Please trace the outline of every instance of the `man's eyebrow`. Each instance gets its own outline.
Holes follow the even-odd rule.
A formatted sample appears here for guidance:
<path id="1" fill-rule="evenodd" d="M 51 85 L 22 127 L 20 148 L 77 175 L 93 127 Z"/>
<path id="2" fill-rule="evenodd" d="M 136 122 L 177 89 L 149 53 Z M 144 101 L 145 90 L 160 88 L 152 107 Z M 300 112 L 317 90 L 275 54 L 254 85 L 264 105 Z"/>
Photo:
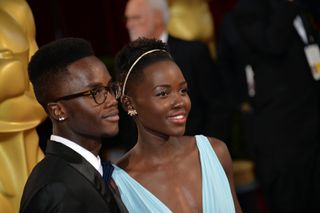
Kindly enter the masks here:
<path id="1" fill-rule="evenodd" d="M 140 15 L 134 15 L 132 16 L 127 16 L 123 17 L 126 19 L 124 20 L 133 19 L 137 19 L 141 17 Z"/>
<path id="2" fill-rule="evenodd" d="M 98 83 L 91 83 L 86 86 L 86 87 L 90 88 L 94 88 L 102 85 Z"/>
<path id="3" fill-rule="evenodd" d="M 96 82 L 88 84 L 86 87 L 90 88 L 94 88 L 104 86 L 106 86 L 110 84 L 111 80 L 109 81 L 108 81 L 106 85 L 101 83 L 102 82 Z"/>

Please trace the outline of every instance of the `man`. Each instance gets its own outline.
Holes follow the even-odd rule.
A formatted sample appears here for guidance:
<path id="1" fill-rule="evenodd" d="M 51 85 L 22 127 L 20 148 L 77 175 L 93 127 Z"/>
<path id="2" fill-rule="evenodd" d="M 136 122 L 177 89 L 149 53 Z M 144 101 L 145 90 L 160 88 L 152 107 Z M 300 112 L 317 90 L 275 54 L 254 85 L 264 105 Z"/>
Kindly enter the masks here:
<path id="1" fill-rule="evenodd" d="M 319 97 L 319 82 L 313 74 L 312 67 L 307 60 L 310 48 L 318 49 L 320 44 L 320 38 L 305 12 L 295 1 L 284 1 L 272 0 L 264 1 L 240 0 L 232 12 L 225 17 L 221 30 L 218 55 L 218 59 L 228 77 L 230 92 L 235 104 L 235 108 L 239 109 L 242 102 L 250 102 L 251 109 L 250 113 L 243 112 L 246 139 L 255 165 L 256 174 L 265 196 L 268 212 L 320 212 L 313 207 L 319 208 L 319 191 L 315 191 L 318 195 L 313 195 L 313 191 L 319 184 L 319 178 L 314 182 L 315 173 L 320 171 L 315 163 L 318 155 L 320 122 L 319 121 L 320 108 Z M 316 50 L 313 58 L 317 58 Z"/>
<path id="2" fill-rule="evenodd" d="M 67 38 L 55 41 L 40 48 L 31 59 L 28 67 L 30 80 L 33 84 L 36 97 L 38 101 L 47 112 L 53 124 L 53 132 L 46 148 L 46 156 L 33 170 L 25 186 L 20 208 L 20 212 L 127 212 L 115 191 L 110 180 L 113 167 L 109 165 L 102 166 L 98 154 L 101 147 L 101 137 L 109 137 L 118 134 L 118 120 L 117 97 L 120 91 L 118 86 L 111 82 L 111 77 L 105 65 L 95 56 L 89 43 L 83 39 L 73 38 Z M 105 184 L 104 178 L 109 183 Z"/>
<path id="3" fill-rule="evenodd" d="M 187 41 L 176 38 L 170 35 L 166 30 L 169 19 L 169 10 L 166 0 L 129 0 L 125 9 L 126 25 L 131 40 L 135 40 L 139 37 L 156 38 L 168 43 L 172 56 L 182 71 L 187 81 L 189 89 L 189 95 L 191 99 L 192 105 L 187 124 L 186 131 L 186 135 L 205 134 L 211 136 L 215 136 L 225 140 L 224 117 L 222 120 L 221 111 L 223 108 L 219 100 L 221 95 L 221 86 L 219 86 L 219 76 L 215 69 L 214 64 L 207 47 L 204 43 L 193 41 Z"/>

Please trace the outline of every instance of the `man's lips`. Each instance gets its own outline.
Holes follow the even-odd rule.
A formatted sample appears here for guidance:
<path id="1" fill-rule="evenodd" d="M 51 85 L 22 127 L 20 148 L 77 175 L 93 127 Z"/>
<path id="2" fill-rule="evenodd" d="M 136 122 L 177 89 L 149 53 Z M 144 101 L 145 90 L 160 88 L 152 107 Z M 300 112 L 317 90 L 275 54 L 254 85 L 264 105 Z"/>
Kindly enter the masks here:
<path id="1" fill-rule="evenodd" d="M 115 122 L 113 121 L 118 121 L 119 119 L 118 111 L 114 111 L 112 112 L 111 112 L 102 116 L 102 119 L 109 121 Z"/>

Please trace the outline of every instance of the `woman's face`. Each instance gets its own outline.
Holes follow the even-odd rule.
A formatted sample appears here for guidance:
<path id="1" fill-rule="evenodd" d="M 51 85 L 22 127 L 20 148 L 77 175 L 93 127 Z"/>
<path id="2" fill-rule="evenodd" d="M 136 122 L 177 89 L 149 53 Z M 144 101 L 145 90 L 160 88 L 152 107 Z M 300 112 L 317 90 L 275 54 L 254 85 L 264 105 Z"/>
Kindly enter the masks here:
<path id="1" fill-rule="evenodd" d="M 154 63 L 146 67 L 143 71 L 144 77 L 142 81 L 137 84 L 132 94 L 132 103 L 138 114 L 136 117 L 138 126 L 141 125 L 143 129 L 153 134 L 168 136 L 180 136 L 184 134 L 187 117 L 191 107 L 191 103 L 187 91 L 187 83 L 181 71 L 174 61 L 169 60 Z"/>

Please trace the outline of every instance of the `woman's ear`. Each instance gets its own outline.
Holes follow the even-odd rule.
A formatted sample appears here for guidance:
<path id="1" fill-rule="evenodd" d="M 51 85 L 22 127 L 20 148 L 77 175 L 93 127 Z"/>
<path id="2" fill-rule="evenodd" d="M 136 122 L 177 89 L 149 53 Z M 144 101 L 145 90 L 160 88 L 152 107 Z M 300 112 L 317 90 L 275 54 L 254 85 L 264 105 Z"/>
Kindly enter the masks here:
<path id="1" fill-rule="evenodd" d="M 125 95 L 121 97 L 121 100 L 122 106 L 127 113 L 131 116 L 133 116 L 137 115 L 137 111 L 136 111 L 133 103 L 131 99 L 132 98 L 126 95 Z"/>
<path id="2" fill-rule="evenodd" d="M 65 120 L 67 117 L 66 113 L 65 112 L 64 108 L 61 104 L 57 103 L 48 103 L 47 105 L 47 109 L 48 113 L 50 116 L 51 117 L 56 120 L 61 122 Z"/>
<path id="3" fill-rule="evenodd" d="M 129 107 L 133 104 L 131 104 L 131 100 L 129 96 L 125 95 L 121 97 L 121 102 L 122 106 L 125 111 L 129 111 L 127 110 L 131 108 Z"/>

